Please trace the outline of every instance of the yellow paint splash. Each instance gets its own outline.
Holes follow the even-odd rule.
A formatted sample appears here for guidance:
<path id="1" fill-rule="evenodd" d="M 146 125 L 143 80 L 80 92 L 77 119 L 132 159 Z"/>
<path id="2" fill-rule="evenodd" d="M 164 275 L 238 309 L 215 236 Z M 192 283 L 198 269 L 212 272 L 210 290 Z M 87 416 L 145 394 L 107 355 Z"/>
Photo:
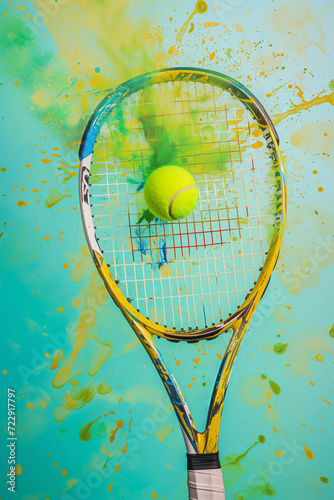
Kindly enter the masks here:
<path id="1" fill-rule="evenodd" d="M 253 64 L 255 69 L 262 78 L 266 78 L 276 72 L 280 70 L 283 62 L 285 58 L 284 52 L 277 53 L 279 52 L 274 52 L 270 49 L 263 51 L 257 55 L 253 55 Z"/>
<path id="2" fill-rule="evenodd" d="M 328 121 L 319 121 L 321 120 L 307 123 L 303 125 L 292 133 L 290 137 L 290 143 L 295 147 L 300 149 L 304 152 L 325 154 L 329 155 L 334 153 L 334 124 Z"/>
<path id="3" fill-rule="evenodd" d="M 314 456 L 311 450 L 306 447 L 306 445 L 303 445 L 304 450 L 305 454 L 306 457 L 310 460 L 311 460 L 315 457 Z"/>
<path id="4" fill-rule="evenodd" d="M 268 407 L 266 408 L 264 413 L 266 417 L 270 422 L 274 424 L 275 423 L 280 419 L 280 416 L 281 414 L 277 407 L 276 407 L 272 405 L 268 405 Z"/>
<path id="5" fill-rule="evenodd" d="M 115 436 L 118 430 L 122 428 L 124 425 L 123 421 L 121 420 L 117 420 L 116 424 L 116 428 L 114 430 L 110 431 L 110 443 L 111 443 L 115 440 Z"/>
<path id="6" fill-rule="evenodd" d="M 164 424 L 157 430 L 155 434 L 158 440 L 162 442 L 171 432 L 171 428 L 168 424 Z"/>
<path id="7" fill-rule="evenodd" d="M 205 22 L 204 24 L 203 22 L 203 27 L 206 28 L 217 27 L 215 26 L 223 25 L 222 23 L 214 22 Z"/>
<path id="8" fill-rule="evenodd" d="M 95 395 L 95 391 L 93 386 L 93 382 L 91 382 L 91 384 L 86 388 L 75 387 L 71 392 L 71 396 L 72 400 L 77 401 L 81 401 L 85 404 L 91 401 Z"/>
<path id="9" fill-rule="evenodd" d="M 141 74 L 151 70 L 166 66 L 166 55 L 162 49 L 161 30 L 156 23 L 156 16 L 152 16 L 152 9 L 142 9 L 139 5 L 135 8 L 129 1 L 95 2 L 93 7 L 88 5 L 83 8 L 82 0 L 66 2 L 66 8 L 62 8 L 59 2 L 53 2 L 52 15 L 49 15 L 42 2 L 36 2 L 35 6 L 43 20 L 46 28 L 57 47 L 57 56 L 48 60 L 42 72 L 49 76 L 47 80 L 38 78 L 31 85 L 30 94 L 34 108 L 44 122 L 50 125 L 61 134 L 69 150 L 78 148 L 77 130 L 85 116 L 90 113 L 108 90 L 127 80 L 136 74 Z M 72 20 L 77 20 L 84 29 L 78 30 Z M 25 64 L 29 68 L 29 59 Z M 68 178 L 74 175 L 70 171 Z"/>
<path id="10" fill-rule="evenodd" d="M 278 323 L 284 324 L 293 323 L 295 320 L 292 312 L 291 307 L 282 304 L 282 305 L 277 306 L 274 311 L 274 316 Z"/>
<path id="11" fill-rule="evenodd" d="M 111 358 L 112 349 L 112 345 L 107 341 L 102 341 L 96 337 L 87 340 L 85 344 L 90 353 L 90 360 L 88 368 L 88 374 L 91 376 L 95 376 L 98 372 L 102 365 L 106 360 Z"/>
<path id="12" fill-rule="evenodd" d="M 112 388 L 111 387 L 107 385 L 106 381 L 105 379 L 102 383 L 97 386 L 97 390 L 98 394 L 103 395 L 105 395 L 111 392 L 112 390 Z"/>
<path id="13" fill-rule="evenodd" d="M 55 417 L 58 422 L 62 422 L 73 410 L 78 410 L 84 407 L 88 403 L 92 400 L 95 395 L 95 390 L 93 386 L 93 381 L 87 388 L 75 387 L 72 391 L 67 393 L 65 397 L 63 397 L 62 402 L 62 406 L 55 408 L 54 413 Z"/>
<path id="14" fill-rule="evenodd" d="M 79 169 L 78 168 L 78 165 L 77 165 L 73 167 L 70 163 L 66 162 L 63 162 L 61 166 L 57 168 L 62 172 L 63 172 L 64 178 L 63 176 L 63 181 L 66 182 L 72 178 L 78 175 L 78 174 L 75 170 Z"/>
<path id="15" fill-rule="evenodd" d="M 331 406 L 333 404 L 329 402 L 321 397 L 320 398 L 321 400 L 327 404 Z"/>
<path id="16" fill-rule="evenodd" d="M 22 474 L 23 470 L 22 466 L 20 464 L 16 464 L 15 469 L 15 475 L 17 476 Z"/>
<path id="17" fill-rule="evenodd" d="M 70 410 L 63 408 L 65 407 L 59 406 L 55 408 L 54 413 L 55 418 L 58 423 L 60 423 L 64 421 L 70 413 Z"/>
<path id="18" fill-rule="evenodd" d="M 299 112 L 303 110 L 307 110 L 314 106 L 323 104 L 324 103 L 328 103 L 334 106 L 334 92 L 321 96 L 323 90 L 314 98 L 307 102 L 302 95 L 301 98 L 301 103 L 297 104 L 292 103 L 293 108 L 281 114 L 276 114 L 273 118 L 273 123 L 276 125 L 286 118 Z"/>
<path id="19" fill-rule="evenodd" d="M 176 41 L 180 43 L 185 33 L 192 18 L 197 14 L 203 14 L 207 12 L 208 7 L 206 2 L 202 0 L 198 0 L 195 5 L 195 9 L 194 10 L 182 26 L 178 32 L 176 36 Z"/>
<path id="20" fill-rule="evenodd" d="M 77 356 L 80 349 L 84 349 L 87 341 L 93 337 L 97 343 L 103 346 L 102 350 L 102 354 L 98 350 L 94 355 L 94 361 L 90 368 L 89 374 L 96 374 L 105 359 L 107 359 L 112 349 L 109 343 L 98 340 L 95 333 L 91 333 L 91 328 L 95 326 L 95 320 L 96 312 L 108 301 L 108 295 L 106 290 L 100 279 L 97 270 L 90 275 L 90 283 L 81 308 L 81 313 L 76 333 L 72 341 L 73 348 L 72 352 L 67 358 L 63 360 L 52 383 L 55 388 L 63 387 L 69 381 L 84 371 L 85 367 L 77 360 Z M 103 350 L 107 345 L 107 353 Z"/>
<path id="21" fill-rule="evenodd" d="M 268 30 L 280 38 L 280 43 L 285 42 L 285 49 L 291 52 L 295 52 L 299 55 L 303 54 L 310 46 L 315 45 L 324 55 L 326 51 L 323 41 L 327 38 L 322 28 L 321 17 L 321 10 L 318 15 L 313 15 L 313 8 L 309 2 L 302 0 L 294 0 L 294 2 L 284 2 L 279 5 L 274 5 L 270 7 L 264 23 Z"/>
<path id="22" fill-rule="evenodd" d="M 82 256 L 80 260 L 76 263 L 71 273 L 70 277 L 72 281 L 76 283 L 80 282 L 83 278 L 84 273 L 87 265 L 91 263 L 91 259 L 90 252 L 88 246 L 84 246 L 81 250 L 81 254 Z M 78 307 L 78 305 L 74 305 L 74 307 Z"/>
<path id="23" fill-rule="evenodd" d="M 244 384 L 241 390 L 242 396 L 246 402 L 252 405 L 256 406 L 265 404 L 271 396 L 270 390 L 269 392 L 266 382 L 260 378 L 256 376 L 257 377 L 250 377 Z"/>
<path id="24" fill-rule="evenodd" d="M 63 199 L 67 197 L 71 197 L 73 195 L 69 195 L 65 194 L 63 195 L 56 189 L 54 188 L 49 191 L 49 196 L 46 200 L 45 202 L 45 206 L 48 208 L 51 208 L 61 201 Z"/>
<path id="25" fill-rule="evenodd" d="M 57 369 L 59 361 L 62 359 L 64 354 L 62 350 L 61 349 L 57 349 L 54 353 L 54 360 L 52 362 L 51 366 L 51 370 Z"/>

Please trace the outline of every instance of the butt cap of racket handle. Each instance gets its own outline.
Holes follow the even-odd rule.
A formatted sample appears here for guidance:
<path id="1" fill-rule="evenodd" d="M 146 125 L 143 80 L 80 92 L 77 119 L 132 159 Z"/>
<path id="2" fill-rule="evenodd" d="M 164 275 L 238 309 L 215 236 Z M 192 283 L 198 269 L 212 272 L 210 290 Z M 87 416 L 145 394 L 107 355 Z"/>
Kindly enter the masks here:
<path id="1" fill-rule="evenodd" d="M 188 474 L 188 478 L 189 500 L 225 500 L 225 492 L 222 472 L 219 460 L 219 454 L 218 453 L 198 454 L 187 454 Z"/>

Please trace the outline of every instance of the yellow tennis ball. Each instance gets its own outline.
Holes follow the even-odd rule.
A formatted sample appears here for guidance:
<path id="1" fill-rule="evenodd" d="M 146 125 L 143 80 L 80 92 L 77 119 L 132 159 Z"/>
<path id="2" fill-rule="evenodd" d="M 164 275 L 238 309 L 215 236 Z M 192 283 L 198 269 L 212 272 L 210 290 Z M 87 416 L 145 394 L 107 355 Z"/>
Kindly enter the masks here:
<path id="1" fill-rule="evenodd" d="M 157 217 L 166 221 L 171 221 L 181 219 L 187 217 L 194 209 L 198 200 L 198 189 L 192 176 L 186 169 L 177 166 L 169 165 L 158 168 L 151 173 L 146 182 L 144 188 L 144 196 L 148 209 Z"/>

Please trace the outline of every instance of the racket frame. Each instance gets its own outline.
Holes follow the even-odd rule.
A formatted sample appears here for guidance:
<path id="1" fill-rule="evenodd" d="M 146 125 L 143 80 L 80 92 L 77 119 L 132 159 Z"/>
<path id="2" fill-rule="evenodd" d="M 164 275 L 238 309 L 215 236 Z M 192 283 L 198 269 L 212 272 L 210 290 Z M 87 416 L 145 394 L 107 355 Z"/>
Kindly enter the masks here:
<path id="1" fill-rule="evenodd" d="M 151 359 L 158 372 L 172 403 L 182 431 L 188 454 L 217 454 L 221 416 L 232 368 L 246 330 L 260 300 L 266 289 L 278 258 L 283 235 L 286 213 L 286 189 L 283 159 L 279 150 L 279 141 L 275 128 L 263 107 L 251 92 L 234 79 L 213 71 L 190 68 L 172 68 L 152 72 L 132 79 L 122 84 L 106 96 L 96 109 L 85 130 L 79 152 L 80 160 L 79 186 L 81 215 L 87 242 L 97 269 L 111 297 L 135 332 Z M 236 96 L 252 113 L 263 130 L 263 135 L 271 152 L 275 173 L 277 193 L 276 221 L 274 235 L 261 272 L 253 288 L 241 306 L 223 322 L 203 329 L 178 331 L 159 325 L 144 317 L 134 308 L 121 291 L 112 275 L 95 236 L 94 227 L 89 198 L 89 177 L 93 149 L 96 138 L 107 115 L 126 97 L 149 85 L 178 80 L 182 80 L 205 83 L 211 83 Z M 153 336 L 161 337 L 171 341 L 197 342 L 203 339 L 212 339 L 232 328 L 232 335 L 219 369 L 214 386 L 205 429 L 202 433 L 197 430 L 185 399 L 173 375 L 169 369 L 154 341 Z"/>

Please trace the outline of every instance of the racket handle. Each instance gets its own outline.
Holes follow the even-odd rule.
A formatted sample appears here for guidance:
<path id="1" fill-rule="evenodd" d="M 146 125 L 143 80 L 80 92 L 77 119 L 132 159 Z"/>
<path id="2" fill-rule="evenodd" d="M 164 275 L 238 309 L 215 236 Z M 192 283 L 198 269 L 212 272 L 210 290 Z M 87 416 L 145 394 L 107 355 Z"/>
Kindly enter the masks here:
<path id="1" fill-rule="evenodd" d="M 219 459 L 219 453 L 195 454 L 187 454 L 188 476 L 188 480 L 189 500 L 225 500 L 225 490 L 223 482 L 223 477 Z"/>

